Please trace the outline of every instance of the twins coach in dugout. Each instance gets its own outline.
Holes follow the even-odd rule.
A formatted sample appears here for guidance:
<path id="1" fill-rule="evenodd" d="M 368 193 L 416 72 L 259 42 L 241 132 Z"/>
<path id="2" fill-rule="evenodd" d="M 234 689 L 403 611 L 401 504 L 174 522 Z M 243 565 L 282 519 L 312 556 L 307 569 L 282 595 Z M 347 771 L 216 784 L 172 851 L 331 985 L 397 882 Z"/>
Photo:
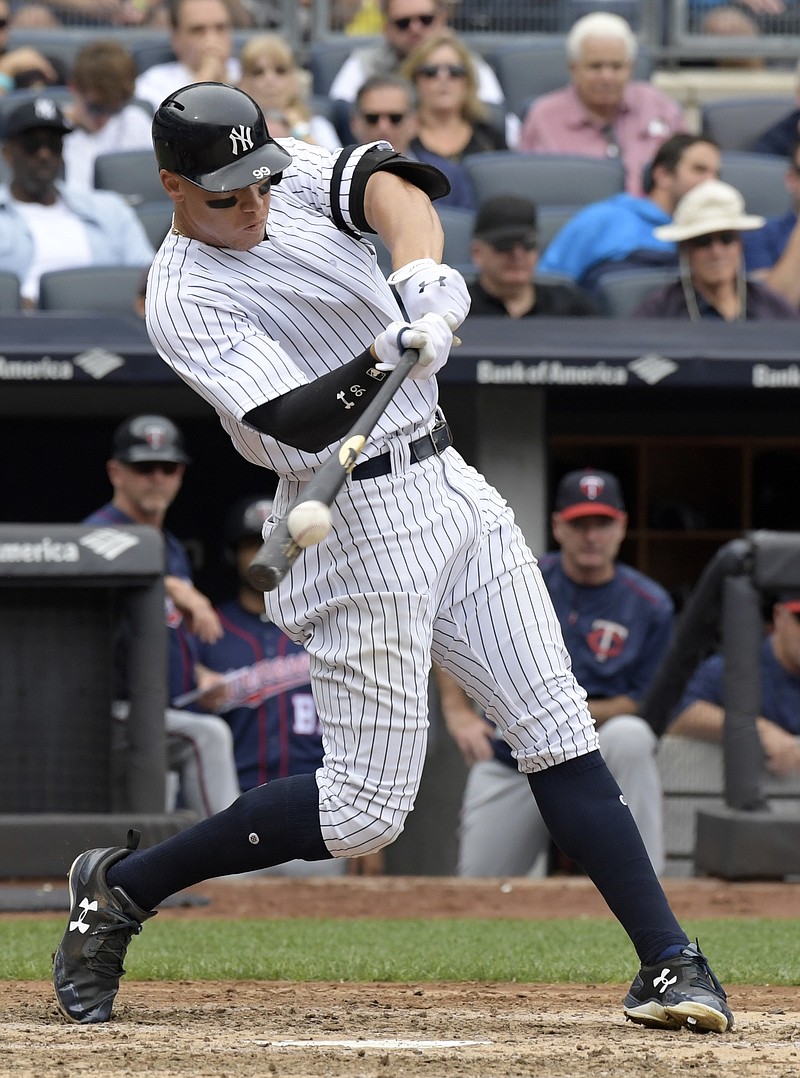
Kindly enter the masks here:
<path id="1" fill-rule="evenodd" d="M 148 281 L 147 324 L 153 343 L 167 363 L 212 406 L 242 456 L 279 474 L 274 510 L 277 519 L 343 438 L 405 349 L 417 349 L 419 360 L 376 424 L 365 452 L 334 501 L 330 533 L 304 551 L 277 588 L 266 594 L 267 615 L 309 652 L 313 690 L 326 754 L 317 773 L 274 780 L 247 792 L 220 814 L 142 852 L 133 831 L 127 846 L 84 851 L 70 869 L 71 915 L 53 962 L 58 1007 L 72 1021 L 88 1023 L 109 1019 L 129 941 L 167 896 L 209 878 L 266 867 L 299 857 L 310 860 L 363 855 L 393 842 L 413 806 L 425 756 L 431 659 L 453 674 L 502 731 L 559 847 L 590 876 L 630 937 L 642 964 L 622 1005 L 627 1017 L 649 1026 L 723 1032 L 733 1025 L 725 992 L 672 913 L 625 801 L 602 759 L 585 694 L 573 677 L 556 616 L 536 563 L 502 497 L 453 450 L 448 428 L 437 411 L 437 372 L 448 359 L 454 329 L 468 313 L 468 295 L 462 275 L 440 262 L 444 235 L 431 201 L 448 189 L 437 169 L 405 160 L 386 143 L 350 146 L 334 153 L 294 140 L 274 142 L 256 103 L 240 90 L 219 84 L 194 84 L 166 98 L 153 117 L 154 144 L 163 183 L 175 206 L 173 227 L 156 257 Z M 381 275 L 368 233 L 377 231 L 397 267 L 387 280 Z"/>

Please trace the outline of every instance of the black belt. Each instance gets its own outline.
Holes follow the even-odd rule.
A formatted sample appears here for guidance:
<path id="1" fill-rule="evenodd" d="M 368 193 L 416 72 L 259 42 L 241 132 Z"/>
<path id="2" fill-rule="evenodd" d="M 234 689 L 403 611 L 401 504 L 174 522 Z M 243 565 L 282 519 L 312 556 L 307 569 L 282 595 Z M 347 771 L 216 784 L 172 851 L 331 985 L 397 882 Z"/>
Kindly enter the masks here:
<path id="1" fill-rule="evenodd" d="M 439 455 L 453 444 L 452 435 L 449 426 L 445 420 L 440 420 L 430 432 L 409 443 L 410 456 L 412 463 L 420 462 L 434 455 Z M 391 454 L 387 452 L 365 461 L 354 468 L 351 473 L 351 478 L 358 481 L 390 474 L 392 470 Z"/>

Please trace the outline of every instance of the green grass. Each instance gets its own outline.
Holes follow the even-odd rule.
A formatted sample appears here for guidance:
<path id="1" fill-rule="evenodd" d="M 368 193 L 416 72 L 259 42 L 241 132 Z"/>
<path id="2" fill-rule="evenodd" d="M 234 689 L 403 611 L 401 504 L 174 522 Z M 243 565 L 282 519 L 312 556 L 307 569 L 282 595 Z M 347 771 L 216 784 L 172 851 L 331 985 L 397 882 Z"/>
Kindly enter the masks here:
<path id="1" fill-rule="evenodd" d="M 314 981 L 486 981 L 616 983 L 630 981 L 638 963 L 632 948 L 617 922 L 586 919 L 557 921 L 461 920 L 402 920 L 154 921 L 132 943 L 126 963 L 129 979 L 204 980 L 252 979 Z M 720 979 L 730 983 L 800 985 L 796 922 L 764 920 L 689 921 L 685 927 L 691 938 L 698 936 Z M 63 918 L 9 919 L 0 922 L 0 979 L 41 979 L 50 977 L 50 957 L 64 929 Z"/>

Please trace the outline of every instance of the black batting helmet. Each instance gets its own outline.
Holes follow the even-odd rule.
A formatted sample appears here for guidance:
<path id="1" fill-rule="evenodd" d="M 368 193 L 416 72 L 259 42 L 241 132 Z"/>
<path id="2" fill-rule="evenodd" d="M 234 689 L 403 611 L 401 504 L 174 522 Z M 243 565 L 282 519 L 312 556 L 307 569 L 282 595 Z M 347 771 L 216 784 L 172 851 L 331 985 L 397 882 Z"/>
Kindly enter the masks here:
<path id="1" fill-rule="evenodd" d="M 152 124 L 153 143 L 159 167 L 175 172 L 207 191 L 220 192 L 236 190 L 279 175 L 291 161 L 291 155 L 271 138 L 261 107 L 247 94 L 238 88 L 222 83 L 205 82 L 188 85 L 169 95 L 157 109 Z"/>
<path id="2" fill-rule="evenodd" d="M 263 523 L 272 514 L 273 500 L 268 497 L 258 497 L 252 496 L 240 500 L 232 507 L 227 515 L 224 532 L 225 556 L 228 563 L 235 564 L 237 546 L 244 538 L 261 538 Z"/>

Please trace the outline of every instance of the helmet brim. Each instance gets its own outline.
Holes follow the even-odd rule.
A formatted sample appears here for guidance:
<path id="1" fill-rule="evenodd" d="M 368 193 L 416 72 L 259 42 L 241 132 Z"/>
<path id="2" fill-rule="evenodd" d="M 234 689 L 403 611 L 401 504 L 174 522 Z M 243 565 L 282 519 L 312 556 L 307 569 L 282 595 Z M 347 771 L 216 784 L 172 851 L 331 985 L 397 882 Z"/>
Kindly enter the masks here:
<path id="1" fill-rule="evenodd" d="M 279 175 L 291 162 L 292 156 L 276 142 L 271 142 L 245 155 L 241 159 L 230 163 L 215 171 L 190 175 L 186 173 L 181 174 L 205 191 L 222 192 L 237 190 Z"/>

